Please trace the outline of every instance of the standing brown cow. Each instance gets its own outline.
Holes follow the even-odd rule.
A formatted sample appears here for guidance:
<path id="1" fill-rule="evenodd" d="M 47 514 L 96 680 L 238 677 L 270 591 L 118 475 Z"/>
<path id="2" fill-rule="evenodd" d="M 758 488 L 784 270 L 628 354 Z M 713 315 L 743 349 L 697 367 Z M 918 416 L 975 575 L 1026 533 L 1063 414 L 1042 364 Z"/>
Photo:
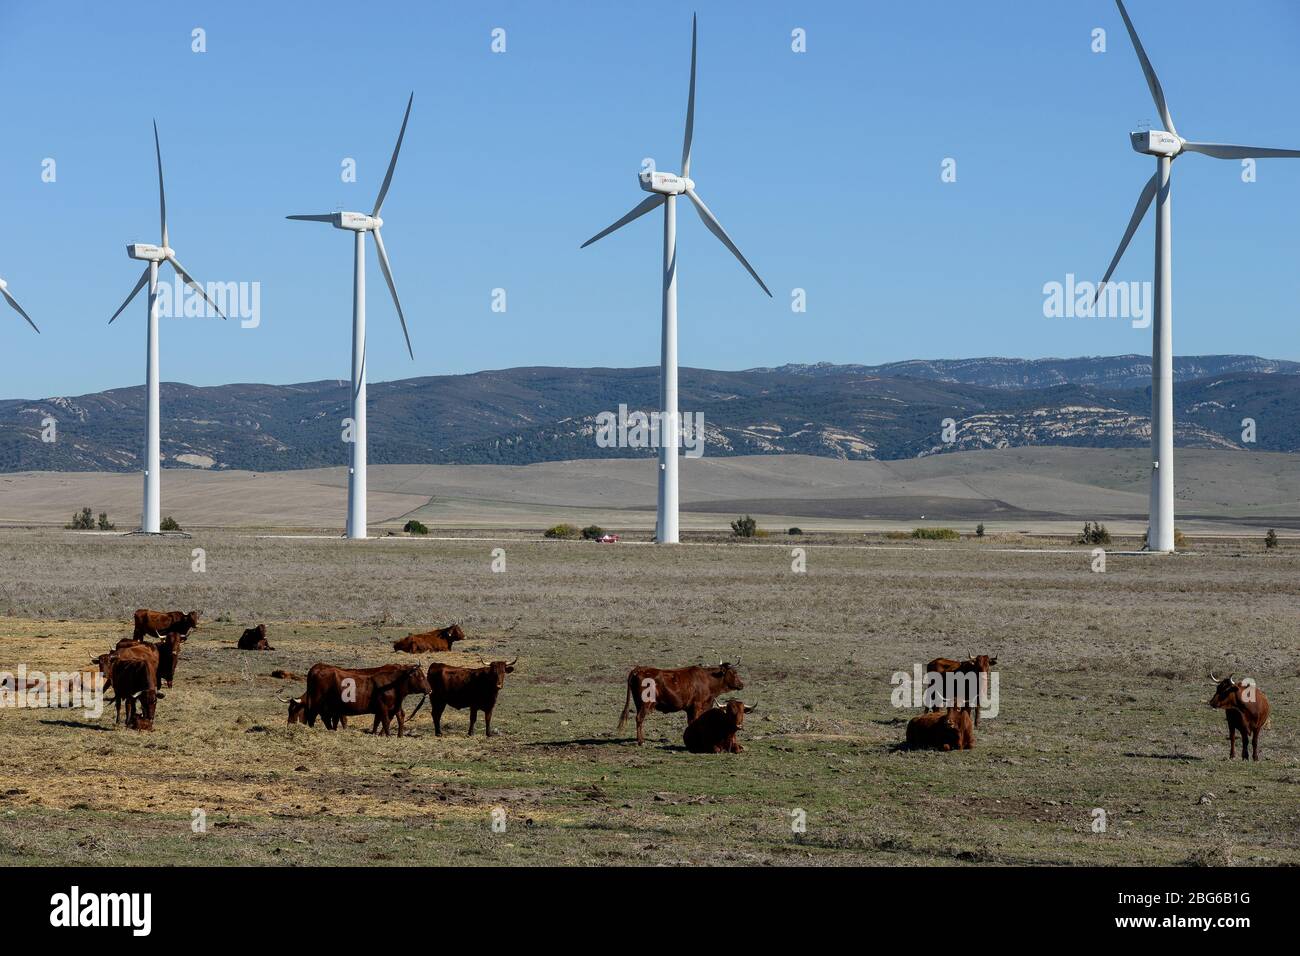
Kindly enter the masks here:
<path id="1" fill-rule="evenodd" d="M 742 690 L 744 686 L 735 665 L 721 661 L 717 667 L 692 666 L 674 669 L 662 669 L 650 667 L 635 667 L 628 673 L 626 702 L 617 726 L 620 731 L 625 726 L 630 708 L 636 702 L 636 728 L 638 746 L 644 742 L 643 725 L 647 715 L 654 710 L 664 713 L 687 712 L 688 725 L 712 707 L 716 698 L 725 692 Z"/>
<path id="2" fill-rule="evenodd" d="M 743 727 L 744 715 L 753 711 L 754 706 L 746 707 L 740 700 L 732 699 L 725 704 L 713 707 L 688 725 L 684 733 L 684 744 L 690 753 L 741 753 L 743 748 L 736 739 L 736 732 Z"/>
<path id="3" fill-rule="evenodd" d="M 265 624 L 260 624 L 255 627 L 245 630 L 238 642 L 238 649 L 245 650 L 274 650 L 266 639 L 267 628 Z"/>
<path id="4" fill-rule="evenodd" d="M 465 634 L 459 624 L 453 624 L 448 626 L 421 633 L 409 635 L 393 643 L 394 650 L 413 654 L 450 651 L 452 644 L 465 639 Z"/>
<path id="5" fill-rule="evenodd" d="M 116 714 L 115 724 L 120 721 L 122 703 L 126 702 L 127 710 L 126 727 L 143 731 L 152 730 L 157 700 L 161 695 L 157 693 L 158 680 L 157 673 L 159 658 L 156 647 L 142 642 L 120 649 L 113 658 L 110 665 L 110 678 L 113 689 Z M 141 708 L 141 715 L 136 713 L 137 704 Z"/>
<path id="6" fill-rule="evenodd" d="M 1252 681 L 1243 680 L 1234 682 L 1231 674 L 1220 681 L 1211 673 L 1212 680 L 1216 685 L 1216 690 L 1209 702 L 1210 707 L 1224 710 L 1229 732 L 1230 748 L 1230 759 L 1235 758 L 1235 738 L 1238 731 L 1242 735 L 1242 760 L 1249 759 L 1253 748 L 1253 759 L 1258 762 L 1258 739 L 1260 731 L 1268 726 L 1270 709 L 1268 700 L 1263 691 Z"/>
<path id="7" fill-rule="evenodd" d="M 157 672 L 158 687 L 172 686 L 181 653 L 181 646 L 184 638 L 175 633 L 171 633 L 157 643 L 152 643 L 134 638 L 122 638 L 115 647 L 117 651 L 134 646 L 144 646 L 153 648 L 158 653 L 159 661 Z"/>
<path id="8" fill-rule="evenodd" d="M 134 629 L 133 638 L 139 640 L 146 636 L 161 638 L 169 634 L 178 634 L 183 641 L 187 638 L 188 634 L 199 626 L 200 612 L 196 611 L 185 613 L 179 611 L 159 612 L 146 609 L 139 609 L 134 612 Z"/>
<path id="9" fill-rule="evenodd" d="M 933 673 L 942 674 L 944 685 L 949 681 L 948 674 L 960 675 L 952 680 L 955 696 L 959 685 L 964 708 L 970 710 L 973 706 L 975 727 L 979 725 L 980 711 L 983 705 L 981 684 L 986 686 L 992 667 L 998 662 L 996 656 L 970 654 L 965 661 L 942 658 L 933 659 L 926 666 L 926 676 Z M 926 708 L 932 711 L 943 709 L 947 706 L 947 687 L 945 686 L 943 707 L 933 705 Z"/>
<path id="10" fill-rule="evenodd" d="M 511 662 L 497 660 L 477 668 L 456 667 L 439 663 L 430 664 L 427 677 L 430 688 L 430 703 L 436 736 L 441 736 L 441 718 L 446 706 L 470 710 L 468 735 L 472 736 L 478 711 L 483 710 L 487 737 L 492 736 L 491 721 L 499 693 L 504 684 L 505 675 L 513 672 L 517 659 Z"/>
<path id="11" fill-rule="evenodd" d="M 975 739 L 971 715 L 968 709 L 951 706 L 945 711 L 925 712 L 911 719 L 906 726 L 906 742 L 909 748 L 918 749 L 925 748 L 938 749 L 944 751 L 974 749 Z"/>
<path id="12" fill-rule="evenodd" d="M 308 670 L 306 691 L 301 698 L 290 702 L 289 723 L 295 722 L 296 710 L 301 709 L 303 719 L 310 726 L 314 726 L 317 715 L 322 717 L 328 729 L 333 730 L 344 717 L 370 713 L 375 717 L 374 729 L 389 736 L 392 717 L 397 716 L 399 737 L 403 736 L 406 718 L 402 706 L 405 697 L 415 693 L 429 694 L 430 688 L 422 668 L 418 664 L 388 665 L 376 668 L 347 669 L 319 663 Z M 423 699 L 412 712 L 412 717 L 422 704 Z"/>

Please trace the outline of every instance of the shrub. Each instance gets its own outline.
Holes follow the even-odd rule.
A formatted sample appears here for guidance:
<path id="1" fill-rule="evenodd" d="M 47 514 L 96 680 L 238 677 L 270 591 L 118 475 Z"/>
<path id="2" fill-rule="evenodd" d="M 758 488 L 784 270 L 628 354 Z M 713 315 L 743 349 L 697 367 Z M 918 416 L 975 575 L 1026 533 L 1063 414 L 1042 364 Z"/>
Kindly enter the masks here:
<path id="1" fill-rule="evenodd" d="M 913 537 L 910 533 L 902 531 L 890 531 L 885 533 L 884 537 L 889 540 L 905 540 Z"/>
<path id="2" fill-rule="evenodd" d="M 407 521 L 403 528 L 404 532 L 414 535 L 425 535 L 429 532 L 427 526 L 417 520 L 412 519 Z"/>
<path id="3" fill-rule="evenodd" d="M 582 529 L 581 535 L 584 540 L 597 540 L 605 535 L 605 531 L 600 526 L 593 524 Z"/>
<path id="4" fill-rule="evenodd" d="M 165 516 L 160 523 L 160 531 L 171 532 L 179 532 L 183 530 L 177 521 L 171 516 Z"/>
<path id="5" fill-rule="evenodd" d="M 1104 524 L 1099 523 L 1085 522 L 1082 532 L 1075 540 L 1075 544 L 1090 545 L 1109 545 L 1112 539 Z"/>
<path id="6" fill-rule="evenodd" d="M 92 511 L 89 507 L 84 507 L 79 514 L 74 513 L 70 523 L 65 527 L 75 530 L 94 530 L 95 523 Z"/>
<path id="7" fill-rule="evenodd" d="M 787 534 L 791 536 L 798 536 L 803 535 L 802 529 L 798 527 L 792 527 L 788 530 Z"/>
<path id="8" fill-rule="evenodd" d="M 1174 535 L 1174 544 L 1176 549 L 1185 549 L 1188 543 L 1186 536 L 1179 530 L 1175 528 Z"/>
<path id="9" fill-rule="evenodd" d="M 749 538 L 757 536 L 758 530 L 756 520 L 749 516 L 748 514 L 730 523 L 734 535 L 738 537 Z"/>
<path id="10" fill-rule="evenodd" d="M 959 539 L 960 535 L 955 530 L 948 528 L 916 528 L 911 532 L 911 537 L 915 539 L 934 540 L 952 540 Z"/>
<path id="11" fill-rule="evenodd" d="M 1279 541 L 1275 529 L 1269 529 L 1266 534 L 1264 539 L 1266 549 L 1273 549 L 1278 547 Z"/>
<path id="12" fill-rule="evenodd" d="M 977 537 L 981 538 L 985 536 L 985 527 L 983 523 L 980 523 L 976 525 L 975 533 Z"/>
<path id="13" fill-rule="evenodd" d="M 115 525 L 108 521 L 108 517 L 106 512 L 101 512 L 99 515 L 97 524 L 98 530 L 105 531 L 115 530 Z"/>
<path id="14" fill-rule="evenodd" d="M 552 539 L 569 539 L 578 535 L 579 531 L 575 526 L 565 523 L 560 523 L 548 529 L 544 533 L 544 537 Z"/>

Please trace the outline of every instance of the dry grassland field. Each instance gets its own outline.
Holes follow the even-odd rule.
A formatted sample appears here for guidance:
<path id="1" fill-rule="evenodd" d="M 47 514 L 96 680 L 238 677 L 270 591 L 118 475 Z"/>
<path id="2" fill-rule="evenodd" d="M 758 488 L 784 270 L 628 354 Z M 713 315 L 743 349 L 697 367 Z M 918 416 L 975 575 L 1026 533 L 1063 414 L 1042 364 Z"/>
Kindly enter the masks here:
<path id="1" fill-rule="evenodd" d="M 1093 573 L 1089 551 L 1060 540 L 1007 537 L 924 543 L 850 534 L 775 535 L 746 544 L 703 533 L 679 547 L 544 541 L 537 532 L 457 532 L 458 538 L 344 540 L 216 530 L 167 540 L 17 529 L 0 532 L 0 668 L 75 669 L 128 634 L 135 607 L 201 609 L 204 621 L 188 642 L 151 734 L 114 728 L 111 711 L 95 719 L 76 709 L 0 711 L 0 860 L 9 864 L 1103 864 L 1300 864 L 1300 548 L 1290 541 L 1266 553 L 1260 536 L 1195 540 L 1177 556 L 1110 553 L 1104 573 Z M 303 681 L 272 678 L 277 668 L 303 675 L 315 661 L 367 666 L 407 659 L 390 648 L 395 638 L 460 618 L 469 637 L 455 652 L 418 658 L 463 663 L 519 656 L 494 716 L 495 737 L 466 736 L 467 712 L 449 710 L 439 739 L 425 707 L 407 738 L 371 736 L 364 718 L 337 732 L 288 724 L 281 697 L 302 693 Z M 652 715 L 645 747 L 615 729 L 632 664 L 677 665 L 740 659 L 744 701 L 758 706 L 741 731 L 743 754 L 699 757 L 682 751 L 683 715 Z M 910 752 L 900 747 L 912 710 L 891 705 L 891 676 L 937 656 L 971 652 L 998 655 L 999 715 L 982 721 L 973 751 Z M 1229 761 L 1224 714 L 1209 708 L 1211 670 L 1255 677 L 1273 703 L 1258 762 Z M 274 652 L 236 651 L 242 629 L 265 622 Z M 792 572 L 793 547 L 806 548 L 807 573 Z M 192 548 L 205 549 L 206 571 L 192 571 Z M 493 548 L 504 548 L 506 571 L 492 572 Z"/>

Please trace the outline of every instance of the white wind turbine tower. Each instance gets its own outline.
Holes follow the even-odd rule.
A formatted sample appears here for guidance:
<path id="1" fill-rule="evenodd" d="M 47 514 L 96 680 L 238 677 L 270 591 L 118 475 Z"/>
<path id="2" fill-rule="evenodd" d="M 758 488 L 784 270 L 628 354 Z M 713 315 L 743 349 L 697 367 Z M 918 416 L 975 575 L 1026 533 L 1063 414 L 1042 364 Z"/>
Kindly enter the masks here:
<path id="1" fill-rule="evenodd" d="M 154 126 L 155 146 L 159 180 L 161 245 L 138 243 L 127 244 L 129 258 L 147 261 L 147 266 L 126 299 L 109 320 L 109 325 L 121 314 L 145 285 L 149 285 L 146 361 L 147 418 L 144 462 L 144 493 L 140 532 L 147 534 L 160 534 L 160 428 L 159 405 L 158 308 L 158 273 L 160 262 L 168 262 L 186 284 L 195 289 L 222 319 L 226 317 L 205 291 L 180 264 L 169 244 L 161 157 L 156 120 Z M 173 309 L 178 310 L 178 303 L 173 303 Z"/>
<path id="2" fill-rule="evenodd" d="M 694 181 L 689 178 L 694 118 L 696 74 L 696 19 L 693 15 L 691 64 L 688 101 L 680 175 L 657 171 L 641 173 L 640 187 L 651 194 L 624 216 L 582 244 L 584 248 L 661 205 L 664 209 L 664 228 L 661 366 L 661 408 L 656 543 L 677 543 L 679 539 L 679 486 L 678 482 L 679 444 L 676 249 L 676 197 L 683 194 L 689 198 L 706 227 L 731 251 L 770 298 L 771 293 L 694 189 Z"/>
<path id="3" fill-rule="evenodd" d="M 1123 238 L 1094 296 L 1094 303 L 1108 281 L 1154 199 L 1156 206 L 1154 311 L 1152 357 L 1152 465 L 1150 491 L 1148 547 L 1151 551 L 1170 552 L 1174 550 L 1174 435 L 1172 349 L 1172 310 L 1170 186 L 1172 161 L 1183 152 L 1196 152 L 1220 159 L 1300 157 L 1300 150 L 1291 150 L 1187 141 L 1177 133 L 1161 86 L 1121 0 L 1116 0 L 1165 129 L 1129 133 L 1133 150 L 1156 157 L 1156 171 L 1143 188 Z"/>
<path id="4" fill-rule="evenodd" d="M 411 358 L 413 353 L 405 320 L 380 231 L 383 221 L 379 215 L 391 182 L 413 102 L 413 92 L 409 100 L 396 144 L 372 213 L 343 212 L 314 215 L 290 215 L 287 219 L 330 223 L 336 228 L 354 232 L 354 276 L 351 397 L 353 430 L 348 486 L 347 538 L 364 539 L 367 535 L 367 472 L 365 294 L 365 235 L 373 233 L 380 266 L 394 301 Z"/>
<path id="5" fill-rule="evenodd" d="M 6 281 L 0 278 L 0 294 L 18 314 L 22 316 L 35 331 L 39 334 L 40 330 L 31 318 L 23 309 L 18 302 L 8 290 Z"/>

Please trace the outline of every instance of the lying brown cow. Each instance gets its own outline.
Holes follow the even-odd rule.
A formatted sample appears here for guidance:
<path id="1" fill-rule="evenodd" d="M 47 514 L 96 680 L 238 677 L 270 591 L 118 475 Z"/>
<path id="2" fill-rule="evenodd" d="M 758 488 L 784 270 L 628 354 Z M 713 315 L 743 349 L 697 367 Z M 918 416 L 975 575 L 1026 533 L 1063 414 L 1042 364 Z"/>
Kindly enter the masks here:
<path id="1" fill-rule="evenodd" d="M 987 686 L 988 676 L 997 662 L 996 656 L 970 654 L 964 661 L 942 658 L 933 659 L 926 666 L 926 676 L 933 672 L 943 676 L 942 691 L 945 697 L 945 706 L 950 682 L 955 694 L 966 709 L 974 708 L 974 724 L 979 726 L 981 703 L 981 683 Z M 943 709 L 939 706 L 930 706 L 931 711 Z M 950 681 L 947 677 L 950 673 L 958 676 Z"/>
<path id="2" fill-rule="evenodd" d="M 416 654 L 450 651 L 452 644 L 465 639 L 464 632 L 458 623 L 422 633 L 409 635 L 393 643 L 394 651 Z"/>
<path id="3" fill-rule="evenodd" d="M 470 708 L 468 735 L 472 736 L 478 712 L 483 710 L 487 737 L 492 736 L 491 723 L 499 692 L 503 688 L 505 675 L 513 672 L 517 658 L 511 662 L 497 660 L 477 668 L 456 667 L 439 663 L 430 664 L 427 675 L 430 688 L 430 704 L 436 735 L 441 737 L 441 717 L 447 705 L 459 709 Z"/>
<path id="4" fill-rule="evenodd" d="M 1263 691 L 1252 681 L 1232 681 L 1232 674 L 1220 681 L 1211 673 L 1211 678 L 1216 684 L 1216 690 L 1209 702 L 1210 707 L 1224 710 L 1229 732 L 1230 748 L 1230 759 L 1235 758 L 1235 735 L 1240 732 L 1242 739 L 1242 760 L 1248 759 L 1253 748 L 1253 759 L 1258 762 L 1258 739 L 1260 731 L 1268 726 L 1270 709 L 1268 700 Z"/>
<path id="5" fill-rule="evenodd" d="M 185 638 L 173 633 L 156 643 L 130 638 L 122 638 L 115 647 L 117 651 L 133 646 L 147 646 L 155 649 L 160 657 L 157 673 L 158 687 L 172 686 L 181 651 L 181 645 Z"/>
<path id="6" fill-rule="evenodd" d="M 732 699 L 725 704 L 713 707 L 688 725 L 684 733 L 684 742 L 687 750 L 692 753 L 740 753 L 743 749 L 736 739 L 736 732 L 743 727 L 744 715 L 753 711 L 754 707 L 746 707 L 740 700 Z"/>
<path id="7" fill-rule="evenodd" d="M 635 700 L 637 740 L 639 745 L 644 742 L 643 723 L 650 712 L 656 710 L 662 713 L 686 711 L 689 725 L 711 708 L 719 695 L 728 691 L 740 691 L 744 686 L 735 665 L 721 661 L 717 667 L 692 666 L 674 669 L 662 669 L 650 667 L 635 667 L 628 673 L 626 702 L 618 723 L 619 730 L 625 726 L 629 710 Z"/>
<path id="8" fill-rule="evenodd" d="M 245 650 L 274 650 L 266 639 L 266 624 L 260 624 L 254 628 L 250 628 L 245 630 L 238 642 L 238 649 Z"/>
<path id="9" fill-rule="evenodd" d="M 200 612 L 196 611 L 185 613 L 177 611 L 167 612 L 159 612 L 146 609 L 137 609 L 134 614 L 134 629 L 133 638 L 139 640 L 146 636 L 160 638 L 170 634 L 177 634 L 184 641 L 189 633 L 198 627 Z"/>
<path id="10" fill-rule="evenodd" d="M 906 744 L 914 749 L 928 748 L 944 751 L 974 749 L 975 738 L 971 715 L 968 709 L 953 706 L 944 711 L 927 712 L 910 719 L 906 729 Z"/>
<path id="11" fill-rule="evenodd" d="M 123 701 L 127 708 L 126 727 L 142 731 L 153 730 L 157 699 L 163 696 L 157 693 L 158 681 L 157 673 L 159 656 L 155 646 L 141 642 L 123 648 L 113 656 L 110 667 L 110 678 L 114 693 L 115 713 L 115 724 L 120 721 Z M 141 712 L 137 714 L 137 705 Z"/>
<path id="12" fill-rule="evenodd" d="M 430 687 L 422 668 L 417 664 L 384 666 L 379 668 L 349 669 L 318 663 L 308 671 L 306 693 L 296 701 L 290 701 L 289 723 L 295 722 L 295 705 L 301 708 L 303 720 L 312 727 L 319 715 L 328 729 L 333 730 L 344 717 L 370 713 L 374 716 L 376 731 L 380 728 L 385 736 L 389 735 L 392 717 L 397 716 L 399 737 L 403 736 L 406 718 L 402 706 L 405 697 L 415 693 L 430 694 Z M 412 712 L 412 718 L 423 703 L 423 698 Z"/>

